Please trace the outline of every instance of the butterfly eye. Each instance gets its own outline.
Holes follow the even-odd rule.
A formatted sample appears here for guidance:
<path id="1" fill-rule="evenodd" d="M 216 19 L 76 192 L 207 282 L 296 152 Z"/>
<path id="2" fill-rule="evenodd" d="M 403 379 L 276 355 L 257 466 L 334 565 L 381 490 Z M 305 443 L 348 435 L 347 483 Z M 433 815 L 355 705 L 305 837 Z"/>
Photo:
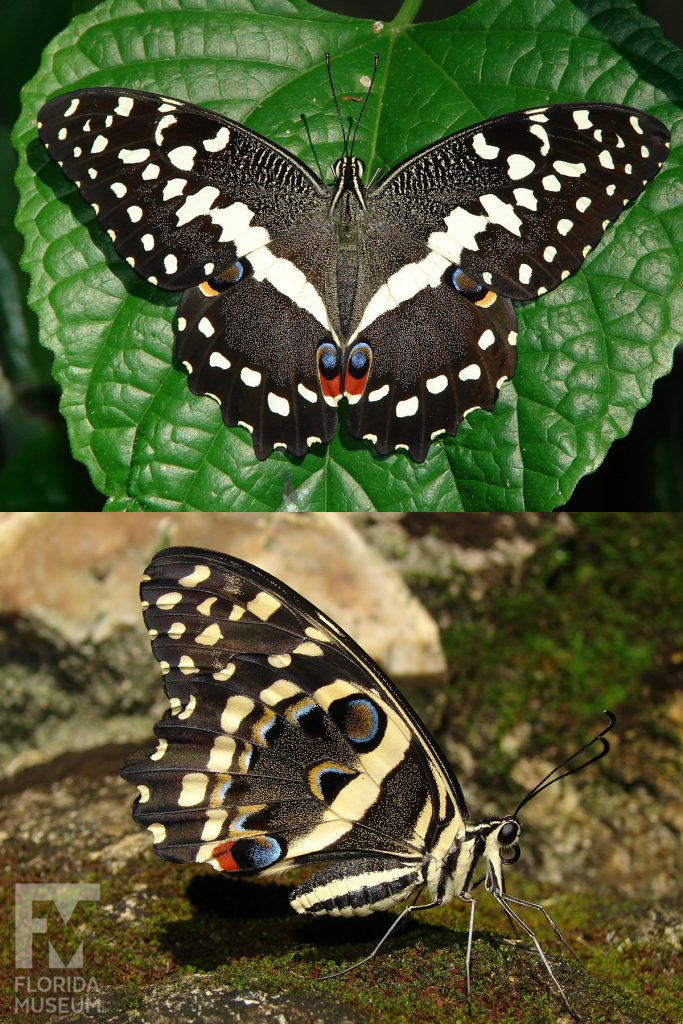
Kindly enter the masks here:
<path id="1" fill-rule="evenodd" d="M 504 847 L 510 846 L 517 838 L 519 834 L 519 827 L 514 821 L 509 821 L 504 823 L 500 829 L 499 829 L 497 838 L 500 845 Z"/>
<path id="2" fill-rule="evenodd" d="M 510 847 L 505 847 L 500 854 L 500 859 L 504 864 L 509 865 L 516 863 L 519 859 L 521 855 L 521 851 L 518 844 L 514 844 Z"/>
<path id="3" fill-rule="evenodd" d="M 459 267 L 455 267 L 450 273 L 451 281 L 452 285 L 456 291 L 464 296 L 471 301 L 481 300 L 487 293 L 488 289 L 483 285 L 479 284 Z"/>

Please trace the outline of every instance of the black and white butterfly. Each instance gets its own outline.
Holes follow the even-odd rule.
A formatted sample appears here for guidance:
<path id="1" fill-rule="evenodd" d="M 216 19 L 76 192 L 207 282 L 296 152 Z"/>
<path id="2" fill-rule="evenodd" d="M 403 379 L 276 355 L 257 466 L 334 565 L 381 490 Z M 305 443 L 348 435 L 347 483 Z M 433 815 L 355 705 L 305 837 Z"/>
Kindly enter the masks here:
<path id="1" fill-rule="evenodd" d="M 471 894 L 479 861 L 484 860 L 486 888 L 530 937 L 565 1003 L 565 996 L 531 928 L 519 916 L 514 907 L 544 909 L 505 893 L 502 867 L 519 859 L 520 808 L 548 785 L 602 757 L 609 748 L 604 736 L 614 725 L 614 716 L 598 735 L 541 780 L 511 814 L 472 823 L 459 782 L 430 734 L 382 671 L 345 632 L 292 589 L 253 565 L 215 552 L 189 548 L 170 548 L 156 554 L 140 585 L 144 617 L 171 705 L 155 728 L 158 741 L 154 752 L 131 759 L 121 774 L 139 789 L 133 812 L 136 821 L 151 832 L 156 853 L 166 860 L 207 864 L 221 872 L 269 875 L 303 865 L 317 865 L 315 873 L 291 892 L 291 903 L 296 912 L 317 915 L 362 916 L 409 901 L 392 928 L 409 912 L 460 898 L 471 906 L 466 966 L 468 995 L 475 902 Z M 599 751 L 577 765 L 576 758 L 595 742 Z"/>
<path id="2" fill-rule="evenodd" d="M 363 185 L 363 162 L 352 154 L 347 137 L 330 186 L 292 154 L 233 120 L 175 99 L 129 89 L 83 89 L 52 98 L 38 113 L 39 134 L 51 155 L 91 205 L 118 252 L 144 278 L 163 289 L 182 291 L 175 328 L 177 357 L 188 369 L 190 390 L 216 399 L 226 424 L 247 427 L 260 460 L 279 447 L 297 456 L 335 435 L 340 398 L 348 401 L 347 425 L 351 435 L 371 441 L 381 455 L 403 448 L 417 461 L 424 460 L 434 437 L 454 433 L 465 415 L 477 408 L 493 409 L 501 384 L 515 372 L 517 328 L 512 300 L 529 300 L 550 290 L 575 271 L 623 209 L 658 172 L 667 155 L 669 134 L 658 120 L 630 107 L 593 103 L 550 106 L 504 115 L 455 133 L 407 158 L 372 185 Z"/>

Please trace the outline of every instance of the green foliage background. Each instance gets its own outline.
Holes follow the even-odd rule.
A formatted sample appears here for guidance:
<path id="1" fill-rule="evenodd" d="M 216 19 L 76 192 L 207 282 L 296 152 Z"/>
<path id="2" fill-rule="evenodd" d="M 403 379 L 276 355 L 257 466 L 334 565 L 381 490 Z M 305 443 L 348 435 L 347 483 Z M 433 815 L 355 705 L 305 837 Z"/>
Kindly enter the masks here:
<path id="1" fill-rule="evenodd" d="M 24 265 L 32 277 L 30 300 L 40 322 L 42 342 L 52 350 L 72 447 L 113 509 L 344 510 L 546 510 L 565 502 L 580 478 L 600 464 L 613 440 L 629 431 L 635 412 L 649 400 L 654 380 L 668 369 L 680 329 L 680 149 L 674 149 L 662 173 L 612 229 L 581 271 L 556 291 L 520 309 L 519 367 L 513 382 L 504 388 L 494 414 L 475 413 L 453 439 L 433 446 L 427 461 L 420 467 L 401 454 L 382 460 L 341 430 L 329 448 L 295 460 L 280 452 L 258 465 L 245 431 L 226 429 L 213 402 L 190 395 L 184 373 L 173 365 L 171 320 L 178 300 L 145 284 L 119 260 L 91 212 L 47 157 L 36 136 L 35 113 L 45 99 L 69 88 L 121 84 L 189 99 L 243 121 L 311 162 L 326 166 L 339 155 L 339 131 L 324 75 L 324 51 L 331 50 L 339 93 L 358 93 L 375 49 L 380 53 L 380 77 L 359 135 L 358 151 L 372 174 L 433 139 L 479 119 L 521 107 L 576 100 L 625 102 L 660 116 L 680 142 L 681 111 L 672 102 L 683 80 L 682 54 L 629 2 L 614 8 L 597 0 L 482 0 L 455 17 L 436 23 L 412 24 L 418 3 L 408 0 L 392 23 L 375 32 L 372 21 L 340 17 L 299 0 L 162 0 L 110 0 L 75 21 L 46 49 L 40 69 L 26 87 L 14 138 L 22 157 L 17 178 L 22 197 L 18 223 L 26 238 Z M 314 151 L 300 117 L 306 113 Z"/>

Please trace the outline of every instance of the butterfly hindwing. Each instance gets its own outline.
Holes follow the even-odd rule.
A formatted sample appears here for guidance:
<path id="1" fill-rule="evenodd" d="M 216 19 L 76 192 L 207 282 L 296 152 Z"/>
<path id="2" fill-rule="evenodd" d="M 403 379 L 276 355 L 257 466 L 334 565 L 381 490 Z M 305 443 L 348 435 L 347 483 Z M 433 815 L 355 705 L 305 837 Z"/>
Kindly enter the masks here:
<path id="1" fill-rule="evenodd" d="M 279 871 L 302 863 L 334 862 L 340 865 L 333 877 L 300 890 L 301 909 L 309 912 L 368 913 L 368 907 L 409 889 L 436 827 L 445 820 L 463 825 L 466 812 L 460 789 L 421 726 L 375 664 L 339 628 L 282 583 L 239 560 L 196 549 L 170 549 L 154 557 L 141 588 L 145 619 L 171 706 L 157 726 L 158 747 L 149 755 L 129 762 L 123 776 L 140 787 L 134 818 L 151 831 L 158 854 L 172 860 L 207 862 L 219 870 L 248 872 Z M 334 881 L 335 904 L 324 911 L 318 905 L 329 898 L 322 890 Z"/>
<path id="2" fill-rule="evenodd" d="M 317 358 L 318 347 L 327 335 L 319 320 L 283 295 L 272 283 L 255 279 L 251 262 L 246 257 L 233 264 L 232 281 L 211 281 L 186 291 L 180 301 L 176 323 L 176 354 L 188 370 L 190 389 L 197 394 L 208 394 L 218 402 L 225 422 L 246 427 L 252 435 L 257 458 L 264 459 L 276 446 L 302 457 L 313 443 L 329 441 L 337 428 L 337 409 L 325 400 L 321 387 Z"/>
<path id="3" fill-rule="evenodd" d="M 369 325 L 362 333 L 362 338 L 373 350 L 371 378 L 358 401 L 350 405 L 347 422 L 351 434 L 371 440 L 382 455 L 404 447 L 416 461 L 424 461 L 433 439 L 443 433 L 454 434 L 462 418 L 478 408 L 493 409 L 501 385 L 514 373 L 516 362 L 516 317 L 510 300 L 478 285 L 461 270 L 447 266 L 436 286 L 427 288 Z M 422 340 L 419 345 L 409 344 L 409 334 Z M 392 344 L 386 344 L 386 334 L 391 334 Z"/>

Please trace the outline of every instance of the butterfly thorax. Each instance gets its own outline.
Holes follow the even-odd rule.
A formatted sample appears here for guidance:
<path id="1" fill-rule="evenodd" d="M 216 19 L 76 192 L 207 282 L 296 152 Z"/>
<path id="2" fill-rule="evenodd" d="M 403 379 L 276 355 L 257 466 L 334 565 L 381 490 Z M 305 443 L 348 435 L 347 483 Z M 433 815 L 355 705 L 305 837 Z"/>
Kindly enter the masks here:
<path id="1" fill-rule="evenodd" d="M 362 181 L 364 170 L 364 165 L 362 161 L 355 157 L 344 156 L 334 164 L 335 185 L 331 205 L 332 212 L 338 215 L 341 211 L 341 219 L 345 219 L 344 214 L 352 211 L 355 205 L 364 210 L 366 206 L 365 199 L 365 188 Z"/>
<path id="2" fill-rule="evenodd" d="M 362 180 L 364 165 L 359 159 L 352 157 L 343 157 L 334 165 L 335 181 L 329 211 L 332 220 L 336 247 L 336 259 L 330 263 L 329 272 L 333 279 L 327 281 L 326 294 L 332 320 L 340 338 L 348 338 L 362 311 L 358 306 L 363 304 L 358 295 L 362 260 L 365 250 L 364 242 L 366 215 L 365 190 Z"/>
<path id="3" fill-rule="evenodd" d="M 503 892 L 503 864 L 512 864 L 519 858 L 519 848 L 516 844 L 520 829 L 519 822 L 514 817 L 492 819 L 465 825 L 464 833 L 453 841 L 442 859 L 433 859 L 427 870 L 427 884 L 431 899 L 443 904 L 457 897 L 466 900 L 470 899 L 470 892 L 477 868 L 482 858 L 486 861 L 486 888 Z M 437 840 L 435 853 L 439 845 Z"/>

